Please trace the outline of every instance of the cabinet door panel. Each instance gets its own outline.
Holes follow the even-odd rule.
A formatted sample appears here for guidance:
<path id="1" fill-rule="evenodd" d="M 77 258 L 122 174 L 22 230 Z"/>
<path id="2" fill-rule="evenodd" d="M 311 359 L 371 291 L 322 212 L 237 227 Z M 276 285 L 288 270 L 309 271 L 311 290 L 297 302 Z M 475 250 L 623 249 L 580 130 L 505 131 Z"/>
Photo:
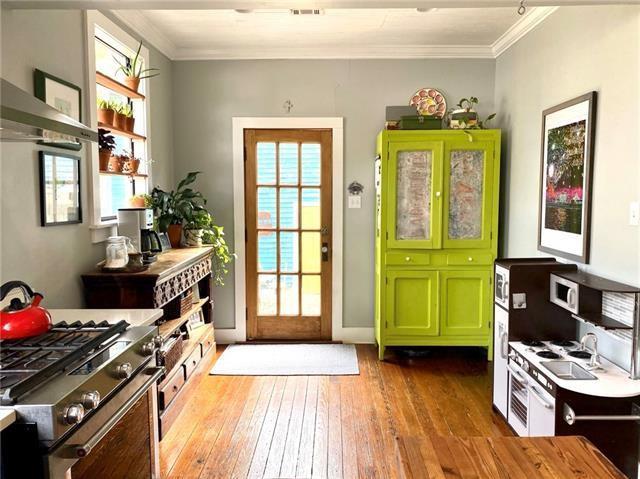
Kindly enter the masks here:
<path id="1" fill-rule="evenodd" d="M 389 177 L 388 181 L 389 203 L 388 228 L 388 246 L 392 248 L 441 248 L 442 180 L 442 164 L 443 142 L 389 142 Z"/>
<path id="2" fill-rule="evenodd" d="M 443 218 L 443 242 L 444 248 L 489 248 L 491 244 L 492 204 L 494 148 L 493 143 L 477 141 L 472 142 L 456 140 L 447 143 L 445 151 L 444 171 L 445 183 L 445 194 Z"/>
<path id="3" fill-rule="evenodd" d="M 388 271 L 387 276 L 387 335 L 438 336 L 438 310 L 437 305 L 438 273 L 434 271 Z"/>
<path id="4" fill-rule="evenodd" d="M 491 304 L 490 271 L 449 271 L 441 272 L 440 278 L 441 284 L 442 335 L 447 336 L 471 336 L 486 335 L 489 329 L 489 322 L 491 315 Z"/>

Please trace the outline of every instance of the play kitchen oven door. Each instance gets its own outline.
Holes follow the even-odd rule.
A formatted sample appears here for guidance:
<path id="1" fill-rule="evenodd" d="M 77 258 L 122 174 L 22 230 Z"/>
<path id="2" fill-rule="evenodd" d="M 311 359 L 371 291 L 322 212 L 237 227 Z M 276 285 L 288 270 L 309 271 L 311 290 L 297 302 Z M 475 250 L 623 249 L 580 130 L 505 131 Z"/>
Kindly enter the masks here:
<path id="1" fill-rule="evenodd" d="M 510 360 L 508 367 L 511 374 L 509 376 L 508 423 L 520 437 L 544 436 L 555 436 L 555 399 L 547 393 L 518 365 Z"/>

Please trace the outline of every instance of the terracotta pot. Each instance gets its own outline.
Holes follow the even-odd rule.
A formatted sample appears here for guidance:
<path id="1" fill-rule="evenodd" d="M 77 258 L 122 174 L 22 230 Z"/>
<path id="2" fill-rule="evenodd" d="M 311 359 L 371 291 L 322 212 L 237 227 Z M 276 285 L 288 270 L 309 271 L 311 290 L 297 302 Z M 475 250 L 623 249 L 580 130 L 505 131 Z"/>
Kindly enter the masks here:
<path id="1" fill-rule="evenodd" d="M 134 117 L 126 117 L 125 120 L 125 130 L 129 132 L 133 132 L 134 129 L 135 119 Z"/>
<path id="2" fill-rule="evenodd" d="M 114 172 L 121 173 L 123 168 L 123 160 L 119 157 L 115 156 L 111 156 L 108 163 L 108 171 L 110 172 Z"/>
<path id="3" fill-rule="evenodd" d="M 134 175 L 138 173 L 139 166 L 140 164 L 140 160 L 138 159 L 128 159 L 123 162 L 123 166 L 122 171 L 125 173 Z"/>
<path id="4" fill-rule="evenodd" d="M 114 116 L 114 121 L 113 125 L 116 129 L 125 130 L 126 130 L 126 115 L 116 112 Z"/>
<path id="5" fill-rule="evenodd" d="M 107 149 L 99 149 L 99 167 L 100 171 L 108 171 L 109 162 L 111 157 L 111 150 Z"/>
<path id="6" fill-rule="evenodd" d="M 180 248 L 181 244 L 182 234 L 182 224 L 169 224 L 167 231 L 168 235 L 172 248 Z"/>
<path id="7" fill-rule="evenodd" d="M 115 111 L 111 109 L 105 109 L 99 108 L 97 111 L 97 116 L 98 122 L 108 125 L 113 125 L 114 119 Z"/>
<path id="8" fill-rule="evenodd" d="M 129 199 L 129 203 L 130 207 L 135 208 L 144 208 L 145 206 L 145 201 L 144 197 L 138 196 L 134 196 Z"/>
<path id="9" fill-rule="evenodd" d="M 124 84 L 130 89 L 137 92 L 139 87 L 140 82 L 140 78 L 136 77 L 126 77 L 124 80 Z"/>

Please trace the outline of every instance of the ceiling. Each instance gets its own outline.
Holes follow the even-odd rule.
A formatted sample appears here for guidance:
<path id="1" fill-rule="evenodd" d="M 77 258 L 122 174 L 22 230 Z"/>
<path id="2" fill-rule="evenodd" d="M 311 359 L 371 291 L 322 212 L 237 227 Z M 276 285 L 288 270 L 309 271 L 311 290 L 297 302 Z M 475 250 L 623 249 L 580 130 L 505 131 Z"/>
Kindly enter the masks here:
<path id="1" fill-rule="evenodd" d="M 515 8 L 466 8 L 460 9 L 432 8 L 419 11 L 415 8 L 343 9 L 324 9 L 320 15 L 294 15 L 285 9 L 264 9 L 241 12 L 234 10 L 114 10 L 114 14 L 141 34 L 144 38 L 174 60 L 199 59 L 313 58 L 493 58 L 556 10 L 552 7 L 530 8 L 524 16 L 519 16 Z"/>

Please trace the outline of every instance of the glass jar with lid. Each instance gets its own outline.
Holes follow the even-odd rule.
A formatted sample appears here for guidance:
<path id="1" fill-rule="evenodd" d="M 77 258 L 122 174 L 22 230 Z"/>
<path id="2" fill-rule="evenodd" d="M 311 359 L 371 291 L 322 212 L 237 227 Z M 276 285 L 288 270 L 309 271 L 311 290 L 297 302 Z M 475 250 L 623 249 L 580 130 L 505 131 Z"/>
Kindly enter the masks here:
<path id="1" fill-rule="evenodd" d="M 112 269 L 116 269 L 125 268 L 129 260 L 126 241 L 126 237 L 122 236 L 113 236 L 108 238 L 107 242 L 106 251 L 105 268 Z"/>

